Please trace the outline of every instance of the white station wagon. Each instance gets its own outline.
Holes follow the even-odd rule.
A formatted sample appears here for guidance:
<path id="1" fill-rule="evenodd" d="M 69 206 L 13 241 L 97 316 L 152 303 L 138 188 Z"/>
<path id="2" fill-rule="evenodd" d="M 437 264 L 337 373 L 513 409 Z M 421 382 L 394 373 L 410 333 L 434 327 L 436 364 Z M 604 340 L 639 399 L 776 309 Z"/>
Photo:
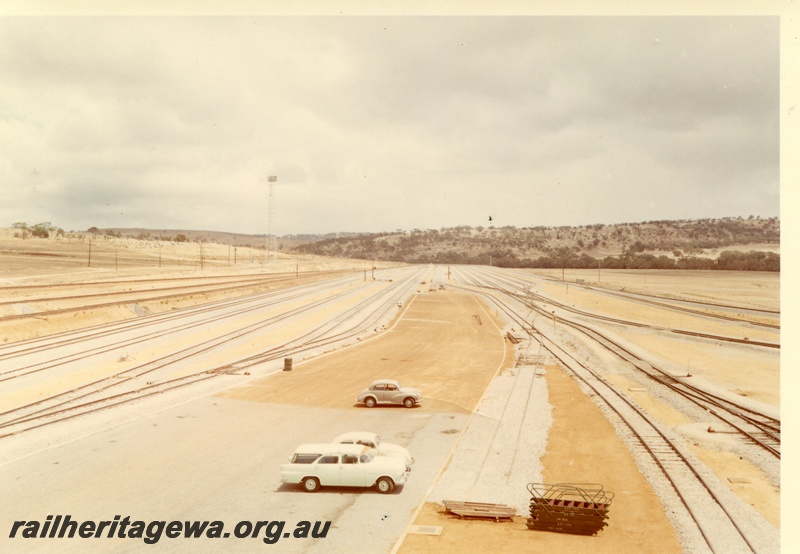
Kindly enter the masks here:
<path id="1" fill-rule="evenodd" d="M 369 447 L 356 444 L 306 444 L 298 447 L 289 463 L 281 464 L 281 482 L 288 484 L 301 484 L 307 492 L 316 492 L 321 486 L 374 487 L 381 493 L 389 493 L 398 485 L 404 484 L 408 478 L 409 468 L 403 460 L 397 457 L 375 456 L 369 452 Z"/>
<path id="2" fill-rule="evenodd" d="M 356 444 L 366 446 L 370 448 L 370 453 L 379 456 L 395 456 L 404 460 L 407 465 L 414 464 L 414 459 L 406 448 L 396 444 L 382 441 L 381 437 L 375 433 L 366 431 L 351 431 L 338 436 L 331 442 L 339 444 Z"/>

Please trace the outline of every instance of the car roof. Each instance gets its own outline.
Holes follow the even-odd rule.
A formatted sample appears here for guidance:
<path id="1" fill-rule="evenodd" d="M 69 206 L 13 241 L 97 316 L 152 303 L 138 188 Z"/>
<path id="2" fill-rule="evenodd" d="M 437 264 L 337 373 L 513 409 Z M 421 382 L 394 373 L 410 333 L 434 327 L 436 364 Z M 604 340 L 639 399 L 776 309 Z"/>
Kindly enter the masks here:
<path id="1" fill-rule="evenodd" d="M 378 435 L 376 433 L 365 431 L 350 431 L 342 434 L 336 437 L 333 442 L 338 443 L 344 440 L 354 440 L 366 438 L 372 440 Z"/>
<path id="2" fill-rule="evenodd" d="M 370 385 L 370 387 L 371 387 L 377 384 L 393 384 L 399 386 L 400 386 L 398 381 L 393 379 L 381 379 L 373 381 Z"/>
<path id="3" fill-rule="evenodd" d="M 295 453 L 300 454 L 318 454 L 322 455 L 341 454 L 351 454 L 360 455 L 369 450 L 365 445 L 351 444 L 321 443 L 310 443 L 301 445 L 296 448 Z"/>

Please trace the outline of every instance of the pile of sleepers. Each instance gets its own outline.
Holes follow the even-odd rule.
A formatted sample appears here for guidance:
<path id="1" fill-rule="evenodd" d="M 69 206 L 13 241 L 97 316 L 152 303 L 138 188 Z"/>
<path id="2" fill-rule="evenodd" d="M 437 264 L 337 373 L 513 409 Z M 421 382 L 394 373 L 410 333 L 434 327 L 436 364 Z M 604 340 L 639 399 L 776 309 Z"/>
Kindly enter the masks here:
<path id="1" fill-rule="evenodd" d="M 528 529 L 584 535 L 594 535 L 607 525 L 608 510 L 614 495 L 604 490 L 600 484 L 565 483 L 553 484 L 530 483 L 526 486 L 531 494 L 530 507 L 530 517 L 527 522 Z"/>

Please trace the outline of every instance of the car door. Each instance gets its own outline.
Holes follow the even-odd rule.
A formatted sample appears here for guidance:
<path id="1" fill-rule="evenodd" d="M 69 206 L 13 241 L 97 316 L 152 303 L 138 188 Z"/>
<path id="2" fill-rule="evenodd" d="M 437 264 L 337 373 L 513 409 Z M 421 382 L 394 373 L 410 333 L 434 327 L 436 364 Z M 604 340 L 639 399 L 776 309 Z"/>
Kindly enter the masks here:
<path id="1" fill-rule="evenodd" d="M 366 477 L 364 465 L 360 463 L 358 455 L 352 454 L 344 454 L 340 465 L 339 474 L 339 481 L 342 486 L 357 486 L 362 487 L 366 486 Z"/>
<path id="2" fill-rule="evenodd" d="M 378 384 L 373 387 L 372 391 L 376 398 L 379 403 L 383 402 L 387 399 L 385 398 L 386 394 L 386 384 Z"/>
<path id="3" fill-rule="evenodd" d="M 398 403 L 402 401 L 398 397 L 400 392 L 397 386 L 393 384 L 386 384 L 386 391 L 384 397 L 384 402 L 394 403 Z"/>
<path id="4" fill-rule="evenodd" d="M 320 458 L 316 464 L 316 473 L 321 485 L 328 486 L 336 486 L 340 484 L 340 470 L 339 455 L 325 455 Z"/>

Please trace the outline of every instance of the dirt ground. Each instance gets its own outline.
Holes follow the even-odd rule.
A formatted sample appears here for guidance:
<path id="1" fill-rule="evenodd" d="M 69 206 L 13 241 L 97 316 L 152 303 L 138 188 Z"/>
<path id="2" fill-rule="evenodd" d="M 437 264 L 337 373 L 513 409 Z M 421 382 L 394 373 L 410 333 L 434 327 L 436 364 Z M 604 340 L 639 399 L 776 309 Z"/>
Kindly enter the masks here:
<path id="1" fill-rule="evenodd" d="M 405 385 L 424 389 L 424 410 L 470 413 L 490 381 L 503 364 L 513 363 L 510 353 L 492 325 L 486 319 L 491 317 L 472 295 L 439 292 L 419 295 L 405 307 L 399 318 L 386 333 L 353 347 L 308 361 L 302 365 L 302 370 L 286 371 L 247 386 L 225 392 L 226 396 L 258 401 L 339 408 L 352 407 L 359 392 L 372 380 L 380 378 L 395 378 Z"/>

